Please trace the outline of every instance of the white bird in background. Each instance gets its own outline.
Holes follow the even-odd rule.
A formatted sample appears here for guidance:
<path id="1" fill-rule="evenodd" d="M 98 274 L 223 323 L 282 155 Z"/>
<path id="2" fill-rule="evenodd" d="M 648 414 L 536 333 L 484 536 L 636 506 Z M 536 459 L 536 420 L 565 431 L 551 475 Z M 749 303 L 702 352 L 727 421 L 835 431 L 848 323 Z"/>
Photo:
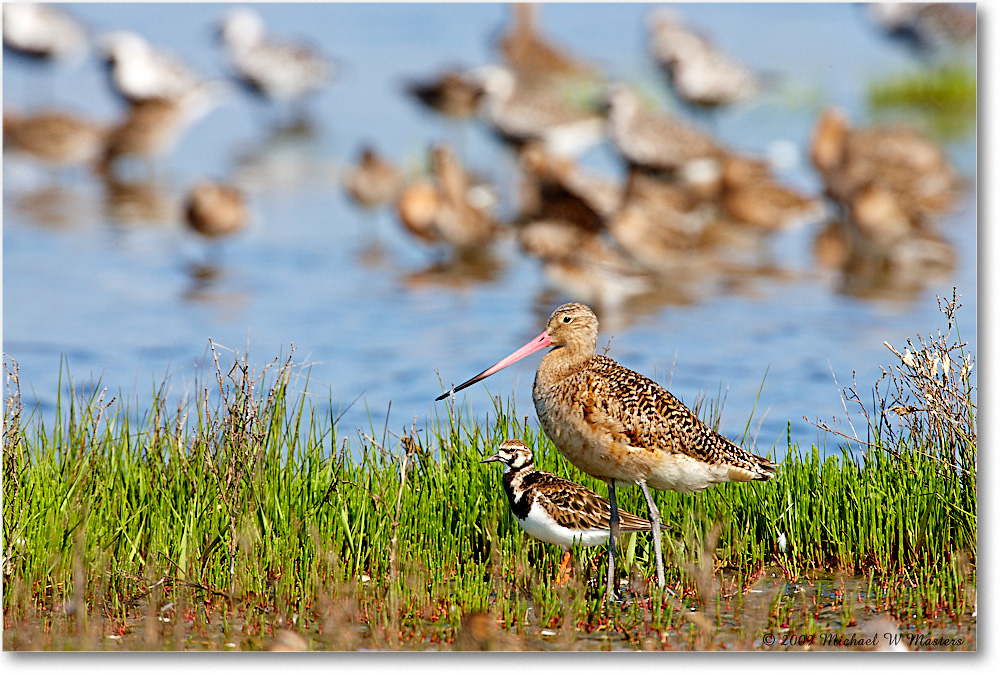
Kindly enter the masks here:
<path id="1" fill-rule="evenodd" d="M 80 23 L 64 12 L 50 5 L 44 4 L 14 3 L 4 3 L 2 11 L 3 23 L 3 42 L 5 47 L 23 55 L 41 60 L 78 59 L 85 54 L 88 44 L 87 33 Z"/>
<path id="2" fill-rule="evenodd" d="M 270 100 L 282 103 L 296 103 L 327 86 L 334 74 L 333 63 L 308 44 L 285 41 L 275 41 L 267 38 L 265 24 L 258 13 L 248 8 L 238 8 L 229 12 L 222 21 L 219 33 L 227 49 L 232 67 L 242 82 L 252 90 Z"/>

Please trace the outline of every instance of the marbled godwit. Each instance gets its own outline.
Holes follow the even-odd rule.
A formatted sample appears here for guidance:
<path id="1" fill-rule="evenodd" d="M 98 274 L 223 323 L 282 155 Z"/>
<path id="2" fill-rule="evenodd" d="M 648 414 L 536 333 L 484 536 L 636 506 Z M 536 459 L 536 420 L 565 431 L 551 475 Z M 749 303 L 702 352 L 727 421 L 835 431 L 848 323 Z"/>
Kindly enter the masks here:
<path id="1" fill-rule="evenodd" d="M 637 96 L 624 85 L 618 84 L 610 87 L 607 98 L 609 135 L 618 153 L 634 168 L 673 174 L 707 159 L 716 159 L 725 154 L 720 145 L 708 135 L 682 123 L 672 117 L 642 108 Z"/>
<path id="2" fill-rule="evenodd" d="M 285 41 L 280 42 L 267 39 L 265 24 L 258 13 L 248 8 L 238 8 L 229 12 L 222 21 L 220 35 L 227 48 L 232 66 L 241 81 L 253 91 L 271 100 L 286 103 L 296 102 L 326 86 L 334 74 L 334 64 L 309 45 Z"/>
<path id="3" fill-rule="evenodd" d="M 498 39 L 498 47 L 507 65 L 528 81 L 537 84 L 550 84 L 554 81 L 563 80 L 597 80 L 598 72 L 595 67 L 580 60 L 540 36 L 537 29 L 537 6 L 531 4 L 517 3 L 511 5 L 512 15 L 512 26 Z"/>
<path id="4" fill-rule="evenodd" d="M 13 112 L 6 112 L 3 116 L 4 144 L 37 160 L 53 166 L 69 166 L 91 164 L 100 160 L 110 129 L 103 125 L 62 112 L 42 112 L 26 116 Z"/>
<path id="5" fill-rule="evenodd" d="M 111 83 L 116 93 L 130 103 L 139 103 L 151 100 L 176 100 L 193 90 L 205 87 L 207 83 L 205 78 L 171 54 L 156 49 L 139 34 L 127 31 L 117 31 L 104 35 L 101 39 L 101 49 L 107 62 Z M 215 87 L 222 83 L 213 83 Z"/>
<path id="6" fill-rule="evenodd" d="M 672 10 L 657 9 L 650 16 L 650 43 L 654 57 L 680 99 L 695 106 L 712 107 L 734 103 L 753 97 L 762 89 L 759 79 L 752 71 L 720 51 L 701 35 L 685 27 Z"/>
<path id="7" fill-rule="evenodd" d="M 611 532 L 611 507 L 608 501 L 582 485 L 534 467 L 532 450 L 520 440 L 510 439 L 502 443 L 495 454 L 482 460 L 482 463 L 499 462 L 503 465 L 503 486 L 512 512 L 519 525 L 530 535 L 542 541 L 560 546 L 565 552 L 556 580 L 558 584 L 569 565 L 572 545 L 590 547 L 607 543 Z M 649 521 L 625 511 L 619 511 L 620 522 L 619 532 L 632 532 L 649 531 L 652 525 Z"/>
<path id="8" fill-rule="evenodd" d="M 483 92 L 479 84 L 459 70 L 447 70 L 437 77 L 426 80 L 414 80 L 404 83 L 406 92 L 431 109 L 451 118 L 465 118 L 474 116 L 477 112 Z"/>
<path id="9" fill-rule="evenodd" d="M 2 11 L 3 37 L 4 47 L 28 57 L 47 61 L 82 56 L 87 46 L 87 35 L 85 30 L 76 20 L 57 8 L 46 4 L 36 3 L 4 3 Z"/>
<path id="10" fill-rule="evenodd" d="M 542 334 L 496 364 L 438 397 L 439 401 L 541 349 L 552 346 L 539 365 L 533 385 L 533 398 L 541 426 L 560 452 L 579 469 L 608 483 L 611 513 L 607 589 L 608 597 L 614 597 L 614 542 L 620 528 L 615 485 L 639 484 L 649 508 L 659 586 L 664 586 L 659 514 L 649 488 L 691 492 L 719 483 L 733 481 L 769 480 L 777 469 L 770 460 L 751 454 L 709 428 L 675 397 L 657 383 L 596 352 L 599 320 L 588 306 L 570 302 L 554 310 Z"/>
<path id="11" fill-rule="evenodd" d="M 346 170 L 343 180 L 347 193 L 356 204 L 366 208 L 373 208 L 393 200 L 402 188 L 403 176 L 399 169 L 378 155 L 371 146 L 363 146 L 357 165 Z"/>
<path id="12" fill-rule="evenodd" d="M 197 233 L 208 238 L 217 238 L 229 235 L 239 231 L 245 226 L 247 212 L 242 192 L 234 187 L 210 181 L 205 181 L 195 185 L 188 194 L 185 205 L 185 214 L 188 225 Z"/>
<path id="13" fill-rule="evenodd" d="M 501 138 L 515 145 L 534 140 L 540 141 L 552 152 L 563 155 L 574 155 L 597 143 L 603 135 L 603 118 L 594 112 L 562 100 L 548 89 L 524 86 L 510 69 L 500 66 L 491 65 L 478 67 L 471 73 L 482 85 L 484 93 L 483 107 L 486 118 Z"/>
<path id="14" fill-rule="evenodd" d="M 893 194 L 900 206 L 914 222 L 930 214 L 944 212 L 953 205 L 958 193 L 958 179 L 944 152 L 937 144 L 918 133 L 905 127 L 851 129 L 844 115 L 830 108 L 822 114 L 815 128 L 810 150 L 812 162 L 821 174 L 828 194 L 835 200 L 849 205 L 858 193 L 874 184 L 880 185 Z"/>

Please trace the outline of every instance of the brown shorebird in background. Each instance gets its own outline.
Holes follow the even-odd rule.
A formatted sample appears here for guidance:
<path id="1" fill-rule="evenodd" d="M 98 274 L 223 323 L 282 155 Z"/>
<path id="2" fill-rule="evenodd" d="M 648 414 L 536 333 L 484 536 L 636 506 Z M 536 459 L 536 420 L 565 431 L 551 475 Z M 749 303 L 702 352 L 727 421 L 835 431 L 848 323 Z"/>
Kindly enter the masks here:
<path id="1" fill-rule="evenodd" d="M 371 146 L 363 146 L 357 165 L 350 168 L 345 172 L 343 180 L 346 191 L 353 201 L 360 206 L 367 208 L 373 208 L 393 200 L 402 188 L 403 176 L 399 169 L 378 155 Z"/>
<path id="2" fill-rule="evenodd" d="M 417 180 L 404 187 L 396 199 L 397 215 L 405 228 L 420 239 L 429 243 L 445 243 L 461 255 L 472 253 L 487 246 L 497 234 L 497 224 L 492 215 L 494 201 L 487 188 L 477 183 L 461 164 L 448 145 L 438 144 L 431 147 L 431 162 L 432 178 Z"/>
<path id="3" fill-rule="evenodd" d="M 556 475 L 535 468 L 531 449 L 520 440 L 509 439 L 502 442 L 496 453 L 480 462 L 500 462 L 503 467 L 503 486 L 512 512 L 519 525 L 530 535 L 542 541 L 560 546 L 565 552 L 560 568 L 556 576 L 556 583 L 560 583 L 565 573 L 567 579 L 572 545 L 591 547 L 606 543 L 610 535 L 611 508 L 609 502 L 584 486 Z M 619 531 L 626 533 L 651 530 L 650 521 L 625 511 L 619 511 L 620 522 Z"/>
<path id="4" fill-rule="evenodd" d="M 695 493 L 715 484 L 732 481 L 769 480 L 776 472 L 775 463 L 746 451 L 705 425 L 697 416 L 657 383 L 596 352 L 599 320 L 589 306 L 571 302 L 556 309 L 550 317 L 545 330 L 532 341 L 476 376 L 440 395 L 439 401 L 546 347 L 551 347 L 539 365 L 533 385 L 533 399 L 542 428 L 560 452 L 579 469 L 608 483 L 611 513 L 607 586 L 607 597 L 614 598 L 614 547 L 620 524 L 615 485 L 639 484 L 649 508 L 658 583 L 662 588 L 665 582 L 660 539 L 660 516 L 649 488 Z"/>
<path id="5" fill-rule="evenodd" d="M 8 110 L 3 116 L 4 145 L 46 164 L 57 167 L 93 164 L 100 159 L 110 130 L 105 126 L 64 112 L 41 112 L 24 116 Z"/>
<path id="6" fill-rule="evenodd" d="M 188 224 L 196 233 L 209 238 L 217 238 L 229 235 L 242 230 L 246 223 L 247 213 L 242 192 L 234 187 L 210 181 L 197 183 L 189 192 L 185 205 L 185 216 Z"/>
<path id="7" fill-rule="evenodd" d="M 498 48 L 506 64 L 527 82 L 536 85 L 545 85 L 560 81 L 575 80 L 596 80 L 598 76 L 597 68 L 580 60 L 541 36 L 537 28 L 537 6 L 533 4 L 516 3 L 511 5 L 512 21 L 510 26 L 499 39 Z"/>
<path id="8" fill-rule="evenodd" d="M 599 142 L 603 135 L 604 125 L 602 117 L 593 110 L 560 97 L 556 91 L 549 88 L 529 86 L 509 68 L 493 65 L 477 67 L 471 74 L 482 86 L 484 93 L 482 107 L 486 118 L 501 138 L 517 146 L 533 140 L 542 142 L 549 151 L 563 155 L 574 155 Z"/>
<path id="9" fill-rule="evenodd" d="M 829 108 L 820 117 L 814 130 L 810 151 L 813 164 L 820 172 L 829 196 L 847 206 L 867 189 L 877 185 L 886 191 L 914 223 L 932 214 L 944 212 L 953 205 L 958 195 L 958 176 L 940 146 L 912 129 L 900 126 L 896 127 L 851 129 L 844 114 Z"/>
<path id="10" fill-rule="evenodd" d="M 437 77 L 425 80 L 409 80 L 404 85 L 406 92 L 429 108 L 449 117 L 460 119 L 474 116 L 477 112 L 483 92 L 480 84 L 459 70 L 447 70 Z"/>
<path id="11" fill-rule="evenodd" d="M 691 127 L 668 115 L 643 108 L 635 93 L 622 84 L 616 84 L 610 88 L 607 96 L 608 112 L 608 133 L 618 153 L 634 168 L 671 174 L 680 172 L 704 160 L 717 159 L 724 154 L 722 147 L 709 135 Z"/>

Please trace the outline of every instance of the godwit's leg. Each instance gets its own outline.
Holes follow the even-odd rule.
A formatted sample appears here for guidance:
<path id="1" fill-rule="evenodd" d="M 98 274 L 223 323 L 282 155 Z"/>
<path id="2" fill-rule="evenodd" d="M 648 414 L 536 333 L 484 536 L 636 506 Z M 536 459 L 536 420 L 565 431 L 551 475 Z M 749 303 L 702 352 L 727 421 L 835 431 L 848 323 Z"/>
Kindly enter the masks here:
<path id="1" fill-rule="evenodd" d="M 566 550 L 560 568 L 556 576 L 555 582 L 558 584 L 569 579 L 568 568 L 571 558 L 571 552 Z"/>
<path id="2" fill-rule="evenodd" d="M 613 601 L 616 597 L 614 579 L 615 556 L 616 550 L 616 543 L 619 532 L 620 521 L 615 490 L 614 480 L 608 480 L 610 510 L 610 528 L 607 581 L 607 587 L 606 592 L 608 600 Z"/>
<path id="3" fill-rule="evenodd" d="M 645 497 L 648 507 L 652 534 L 654 554 L 656 561 L 657 582 L 660 588 L 663 588 L 665 584 L 665 579 L 660 536 L 660 522 L 659 513 L 645 480 L 639 480 L 638 483 Z"/>

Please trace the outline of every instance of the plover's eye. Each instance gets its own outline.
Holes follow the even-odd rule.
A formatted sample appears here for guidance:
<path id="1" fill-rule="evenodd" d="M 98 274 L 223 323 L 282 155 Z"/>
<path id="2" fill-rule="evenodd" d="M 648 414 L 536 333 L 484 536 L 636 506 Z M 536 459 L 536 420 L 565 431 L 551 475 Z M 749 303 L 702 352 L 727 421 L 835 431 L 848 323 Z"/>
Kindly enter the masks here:
<path id="1" fill-rule="evenodd" d="M 572 316 L 568 316 L 568 315 L 563 317 L 563 323 L 568 323 L 572 322 L 573 318 Z"/>

